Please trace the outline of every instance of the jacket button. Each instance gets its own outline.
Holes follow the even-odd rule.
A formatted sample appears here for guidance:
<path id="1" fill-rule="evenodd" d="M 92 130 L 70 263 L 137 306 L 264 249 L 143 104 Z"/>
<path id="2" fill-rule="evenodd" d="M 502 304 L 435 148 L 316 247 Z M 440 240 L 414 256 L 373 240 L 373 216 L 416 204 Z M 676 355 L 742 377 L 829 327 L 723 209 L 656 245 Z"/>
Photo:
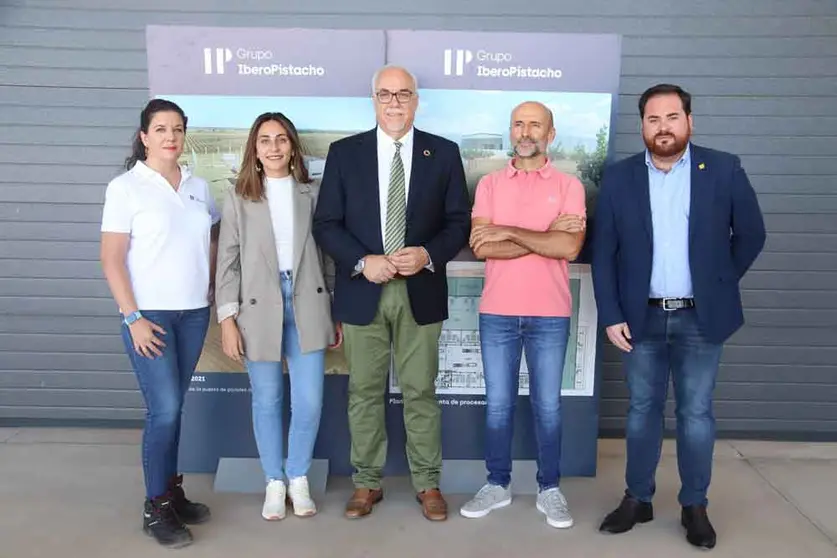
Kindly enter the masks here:
<path id="1" fill-rule="evenodd" d="M 318 287 L 317 290 L 318 293 L 322 293 L 323 292 L 323 288 L 322 287 Z"/>
<path id="2" fill-rule="evenodd" d="M 248 302 L 252 305 L 255 305 L 257 301 L 255 300 L 257 299 L 253 298 Z"/>

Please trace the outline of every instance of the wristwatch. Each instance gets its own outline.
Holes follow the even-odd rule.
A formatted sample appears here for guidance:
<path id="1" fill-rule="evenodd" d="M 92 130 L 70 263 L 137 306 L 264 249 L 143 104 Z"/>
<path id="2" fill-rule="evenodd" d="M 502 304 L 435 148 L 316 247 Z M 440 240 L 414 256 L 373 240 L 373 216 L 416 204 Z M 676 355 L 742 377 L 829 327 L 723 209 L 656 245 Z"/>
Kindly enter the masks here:
<path id="1" fill-rule="evenodd" d="M 360 258 L 362 259 L 359 259 L 355 266 L 353 271 L 353 275 L 356 275 L 362 273 L 364 269 L 365 265 L 365 258 Z"/>
<path id="2" fill-rule="evenodd" d="M 128 327 L 143 317 L 140 311 L 138 310 L 126 316 L 123 321 Z"/>

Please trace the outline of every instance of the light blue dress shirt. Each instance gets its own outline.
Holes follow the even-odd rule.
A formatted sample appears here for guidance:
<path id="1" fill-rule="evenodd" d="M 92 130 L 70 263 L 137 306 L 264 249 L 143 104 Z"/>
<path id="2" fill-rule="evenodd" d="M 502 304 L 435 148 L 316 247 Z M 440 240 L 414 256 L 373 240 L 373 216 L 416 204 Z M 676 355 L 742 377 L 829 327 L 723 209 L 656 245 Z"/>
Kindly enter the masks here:
<path id="1" fill-rule="evenodd" d="M 653 231 L 653 258 L 649 297 L 654 298 L 677 297 L 693 297 L 693 291 L 689 260 L 689 226 L 691 179 L 690 146 L 667 173 L 656 168 L 651 159 L 650 153 L 646 150 L 645 158 L 648 171 L 650 202 Z"/>

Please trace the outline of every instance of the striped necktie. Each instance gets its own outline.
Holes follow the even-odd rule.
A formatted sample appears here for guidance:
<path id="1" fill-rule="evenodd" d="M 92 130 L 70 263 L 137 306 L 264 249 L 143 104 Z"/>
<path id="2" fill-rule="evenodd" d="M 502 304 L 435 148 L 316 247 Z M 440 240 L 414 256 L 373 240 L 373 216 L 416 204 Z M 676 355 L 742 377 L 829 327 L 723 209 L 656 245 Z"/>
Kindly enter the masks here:
<path id="1" fill-rule="evenodd" d="M 396 150 L 392 161 L 388 193 L 385 235 L 385 254 L 392 254 L 404 246 L 406 222 L 405 172 L 400 154 L 401 142 L 394 142 Z"/>

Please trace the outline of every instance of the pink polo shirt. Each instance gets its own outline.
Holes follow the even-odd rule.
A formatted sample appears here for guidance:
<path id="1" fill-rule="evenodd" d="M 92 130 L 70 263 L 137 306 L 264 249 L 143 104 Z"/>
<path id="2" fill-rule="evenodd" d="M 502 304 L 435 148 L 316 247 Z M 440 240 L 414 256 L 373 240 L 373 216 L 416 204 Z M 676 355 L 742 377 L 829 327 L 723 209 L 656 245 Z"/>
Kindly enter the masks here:
<path id="1" fill-rule="evenodd" d="M 472 218 L 488 218 L 492 224 L 518 227 L 538 231 L 546 231 L 554 220 L 561 214 L 586 215 L 585 190 L 578 178 L 559 172 L 549 162 L 537 171 L 520 171 L 510 162 L 508 166 L 482 177 L 477 187 Z M 518 258 L 506 260 L 486 259 L 484 288 L 480 305 L 480 313 L 517 316 L 569 317 L 573 309 L 569 285 L 568 261 L 556 260 L 534 254 L 529 254 Z"/>

